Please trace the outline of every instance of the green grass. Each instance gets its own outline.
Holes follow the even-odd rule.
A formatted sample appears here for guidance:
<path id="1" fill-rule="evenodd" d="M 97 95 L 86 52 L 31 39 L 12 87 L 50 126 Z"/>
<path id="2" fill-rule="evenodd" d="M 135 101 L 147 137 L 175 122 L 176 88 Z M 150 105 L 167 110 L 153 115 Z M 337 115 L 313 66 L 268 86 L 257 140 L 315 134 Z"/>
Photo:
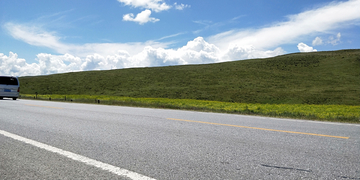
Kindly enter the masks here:
<path id="1" fill-rule="evenodd" d="M 280 56 L 272 58 L 237 61 L 214 64 L 143 68 L 122 69 L 116 70 L 78 72 L 30 77 L 20 77 L 21 87 L 21 93 L 28 94 L 43 94 L 106 95 L 127 97 L 185 99 L 205 100 L 227 102 L 273 104 L 331 104 L 360 105 L 360 50 L 343 50 L 332 52 L 299 53 Z"/>
<path id="2" fill-rule="evenodd" d="M 253 114 L 270 116 L 354 122 L 359 122 L 360 90 L 360 50 L 343 50 L 339 51 L 290 54 L 271 58 L 236 61 L 213 64 L 123 69 L 116 70 L 79 72 L 29 77 L 19 77 L 22 95 L 38 93 L 47 97 L 64 96 L 75 96 L 85 102 L 95 102 L 94 97 L 99 97 L 110 104 L 187 109 L 246 114 Z M 319 109 L 318 107 L 326 108 L 316 111 L 325 111 L 313 113 L 311 109 Z M 293 110 L 299 107 L 306 110 Z"/>
<path id="3" fill-rule="evenodd" d="M 317 120 L 332 121 L 356 123 L 360 123 L 360 106 L 340 105 L 317 105 L 295 104 L 262 104 L 240 103 L 235 103 L 212 101 L 185 99 L 150 98 L 136 98 L 113 96 L 108 96 L 102 95 L 98 96 L 82 95 L 38 95 L 37 99 L 50 100 L 48 99 L 59 101 L 68 101 L 86 103 L 95 103 L 115 105 L 137 106 L 144 107 L 179 109 L 203 111 L 227 113 L 245 114 L 278 117 L 282 117 Z M 22 98 L 33 98 L 37 95 L 31 94 L 23 94 Z"/>

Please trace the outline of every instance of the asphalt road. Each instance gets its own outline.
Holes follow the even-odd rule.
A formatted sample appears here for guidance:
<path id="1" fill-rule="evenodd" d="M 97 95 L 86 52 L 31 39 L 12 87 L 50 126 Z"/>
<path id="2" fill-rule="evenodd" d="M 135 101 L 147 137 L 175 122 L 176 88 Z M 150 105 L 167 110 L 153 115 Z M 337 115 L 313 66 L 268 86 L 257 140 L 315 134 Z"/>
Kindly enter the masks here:
<path id="1" fill-rule="evenodd" d="M 6 100 L 0 100 L 0 179 L 152 179 L 314 179 L 360 179 L 360 125 L 258 117 L 236 115 L 173 110 L 67 103 L 25 100 Z"/>

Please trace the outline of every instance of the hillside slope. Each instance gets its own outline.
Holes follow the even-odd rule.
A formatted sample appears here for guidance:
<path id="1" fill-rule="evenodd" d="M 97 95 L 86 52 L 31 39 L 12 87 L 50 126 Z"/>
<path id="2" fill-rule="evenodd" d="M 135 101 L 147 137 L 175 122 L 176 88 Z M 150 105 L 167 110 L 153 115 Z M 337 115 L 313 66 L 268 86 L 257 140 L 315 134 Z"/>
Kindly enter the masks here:
<path id="1" fill-rule="evenodd" d="M 181 99 L 193 99 L 212 100 L 228 102 L 261 103 L 310 104 L 335 104 L 360 105 L 360 50 L 342 50 L 340 51 L 289 54 L 271 58 L 236 61 L 215 64 L 141 68 L 123 69 L 115 70 L 79 72 L 29 77 L 20 77 L 21 87 L 21 93 L 28 94 L 64 94 L 111 95 L 134 97 L 155 97 Z"/>

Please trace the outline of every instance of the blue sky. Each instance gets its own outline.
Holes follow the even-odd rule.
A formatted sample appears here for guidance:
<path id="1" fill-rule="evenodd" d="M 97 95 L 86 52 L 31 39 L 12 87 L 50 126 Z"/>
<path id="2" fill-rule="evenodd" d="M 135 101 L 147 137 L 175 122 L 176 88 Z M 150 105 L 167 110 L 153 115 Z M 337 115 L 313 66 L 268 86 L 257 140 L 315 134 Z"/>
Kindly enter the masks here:
<path id="1" fill-rule="evenodd" d="M 105 1 L 93 0 L 63 0 L 59 1 L 41 0 L 0 0 L 0 74 L 5 75 L 25 76 L 30 75 L 42 75 L 78 71 L 119 69 L 124 68 L 213 63 L 254 58 L 263 58 L 297 52 L 324 51 L 346 49 L 359 49 L 360 45 L 360 0 L 329 1 L 321 0 L 305 0 L 301 1 L 287 0 L 245 0 L 241 1 L 227 0 L 218 1 L 200 0 L 109 0 Z"/>

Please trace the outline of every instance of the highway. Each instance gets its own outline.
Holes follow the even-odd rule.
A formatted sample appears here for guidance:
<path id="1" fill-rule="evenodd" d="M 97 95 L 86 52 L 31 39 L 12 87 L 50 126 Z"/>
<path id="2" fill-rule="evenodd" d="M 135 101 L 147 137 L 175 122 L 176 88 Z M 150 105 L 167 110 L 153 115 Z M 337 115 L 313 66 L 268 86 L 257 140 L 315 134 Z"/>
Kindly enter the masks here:
<path id="1" fill-rule="evenodd" d="M 340 179 L 347 180 L 360 179 L 360 125 L 273 118 L 227 114 L 188 111 L 86 104 L 28 100 L 20 99 L 15 101 L 8 99 L 0 100 L 0 179 Z"/>

